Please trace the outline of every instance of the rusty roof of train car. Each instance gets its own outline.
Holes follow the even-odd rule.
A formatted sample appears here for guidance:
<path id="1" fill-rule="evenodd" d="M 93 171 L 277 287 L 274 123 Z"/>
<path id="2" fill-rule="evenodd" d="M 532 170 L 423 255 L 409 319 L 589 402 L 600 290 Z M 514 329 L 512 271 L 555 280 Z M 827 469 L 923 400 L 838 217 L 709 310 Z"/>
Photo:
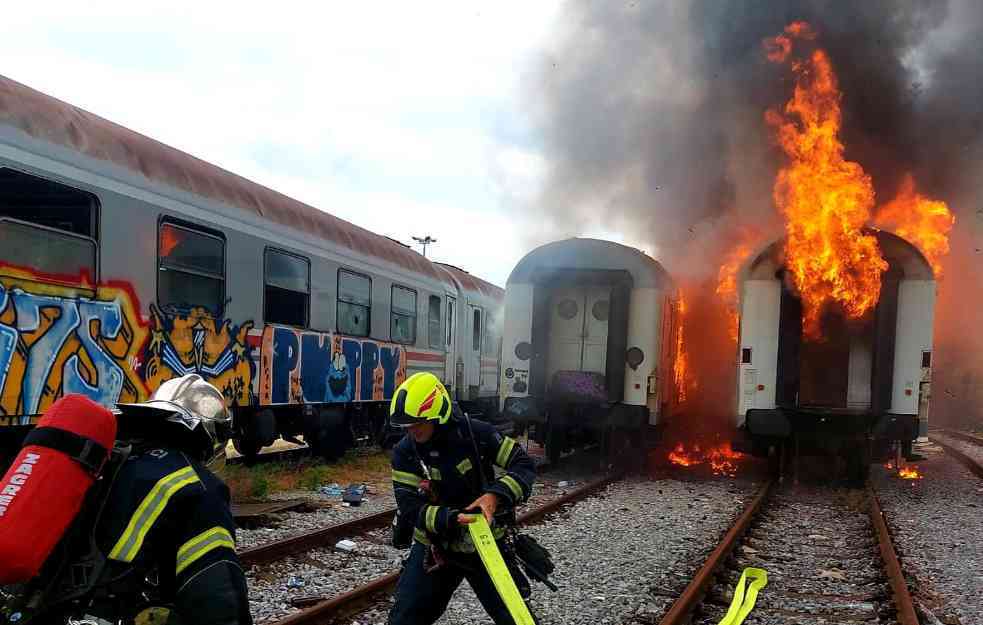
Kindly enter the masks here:
<path id="1" fill-rule="evenodd" d="M 500 300 L 504 299 L 504 290 L 497 286 L 481 279 L 455 266 L 444 263 L 437 262 L 436 264 L 447 271 L 460 285 L 464 289 L 479 293 L 490 298 Z"/>
<path id="2" fill-rule="evenodd" d="M 219 202 L 276 223 L 315 235 L 357 252 L 381 259 L 443 282 L 447 279 L 422 255 L 405 246 L 263 186 L 198 158 L 0 75 L 0 122 L 14 126 L 34 138 L 66 147 L 91 157 L 118 165 L 150 180 Z"/>

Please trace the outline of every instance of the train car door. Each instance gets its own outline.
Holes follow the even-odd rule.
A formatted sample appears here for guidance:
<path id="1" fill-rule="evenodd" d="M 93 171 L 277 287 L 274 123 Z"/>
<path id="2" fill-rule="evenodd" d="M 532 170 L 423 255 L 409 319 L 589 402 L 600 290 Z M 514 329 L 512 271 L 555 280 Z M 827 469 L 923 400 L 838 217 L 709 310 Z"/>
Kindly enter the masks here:
<path id="1" fill-rule="evenodd" d="M 556 371 L 586 371 L 604 374 L 606 370 L 608 324 L 610 291 L 606 289 L 562 288 L 555 291 L 551 298 L 550 333 L 547 380 L 551 380 Z"/>
<path id="2" fill-rule="evenodd" d="M 449 388 L 452 397 L 455 396 L 455 388 L 459 386 L 461 382 L 457 378 L 457 362 L 458 358 L 457 341 L 457 329 L 456 325 L 457 321 L 456 298 L 446 294 L 445 299 L 447 312 L 445 346 L 446 355 L 445 360 L 445 372 L 444 379 Z"/>
<path id="3" fill-rule="evenodd" d="M 481 346 L 483 335 L 483 317 L 481 308 L 469 304 L 470 343 L 461 351 L 467 354 L 465 367 L 468 387 L 473 387 L 476 395 L 479 390 L 481 383 Z"/>
<path id="4" fill-rule="evenodd" d="M 584 342 L 582 370 L 604 374 L 606 370 L 606 361 L 608 341 L 608 323 L 610 308 L 610 291 L 606 289 L 598 289 L 588 289 L 585 293 L 584 320 Z"/>

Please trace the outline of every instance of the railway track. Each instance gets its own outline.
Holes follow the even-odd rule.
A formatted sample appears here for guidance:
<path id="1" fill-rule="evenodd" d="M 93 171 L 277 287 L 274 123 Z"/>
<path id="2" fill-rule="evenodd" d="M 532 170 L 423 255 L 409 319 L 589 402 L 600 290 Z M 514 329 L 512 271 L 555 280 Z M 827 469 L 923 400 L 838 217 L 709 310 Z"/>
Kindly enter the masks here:
<path id="1" fill-rule="evenodd" d="M 983 478 L 983 465 L 975 459 L 946 441 L 941 437 L 933 433 L 931 440 L 945 450 L 948 454 L 952 456 L 965 466 L 978 477 Z M 955 439 L 983 448 L 983 437 L 977 436 L 956 430 L 949 430 L 947 429 L 940 432 L 943 436 L 948 436 Z"/>
<path id="2" fill-rule="evenodd" d="M 267 564 L 320 547 L 331 546 L 338 540 L 359 535 L 388 526 L 392 521 L 396 508 L 390 508 L 379 512 L 305 533 L 277 540 L 261 545 L 245 549 L 239 552 L 240 561 L 246 566 Z M 305 502 L 297 500 L 286 502 L 279 502 L 233 505 L 233 517 L 241 517 L 250 522 L 253 517 L 298 507 Z M 545 475 L 575 462 L 582 461 L 584 457 L 573 454 L 562 458 L 555 464 L 538 464 L 536 470 L 539 475 Z M 576 500 L 576 497 L 571 498 L 579 489 L 559 498 L 560 505 Z"/>
<path id="3" fill-rule="evenodd" d="M 278 621 L 273 625 L 319 625 L 338 622 L 354 615 L 374 605 L 393 591 L 400 572 L 396 569 L 348 591 L 333 597 L 305 597 L 302 603 L 311 606 Z M 313 549 L 333 544 L 337 539 L 364 533 L 387 526 L 392 520 L 393 510 L 388 510 L 361 519 L 329 527 L 309 535 L 298 536 L 244 551 L 239 554 L 244 565 L 266 564 Z M 588 483 L 581 487 L 518 516 L 519 525 L 533 524 L 568 505 L 590 496 L 622 477 L 624 473 L 614 473 Z"/>
<path id="4" fill-rule="evenodd" d="M 706 625 L 718 623 L 725 615 L 742 571 L 748 566 L 766 569 L 769 578 L 746 622 L 750 624 L 881 623 L 918 624 L 916 613 L 875 494 L 872 490 L 782 489 L 768 483 L 759 491 L 661 621 L 659 625 Z"/>

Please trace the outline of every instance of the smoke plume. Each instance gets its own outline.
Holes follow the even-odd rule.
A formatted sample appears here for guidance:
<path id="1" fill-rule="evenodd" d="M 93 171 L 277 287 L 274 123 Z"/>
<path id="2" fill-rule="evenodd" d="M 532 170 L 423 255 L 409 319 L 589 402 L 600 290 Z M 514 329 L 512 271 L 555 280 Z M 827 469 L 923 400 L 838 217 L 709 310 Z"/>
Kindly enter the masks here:
<path id="1" fill-rule="evenodd" d="M 782 235 L 781 222 L 772 197 L 774 178 L 783 158 L 762 118 L 766 109 L 784 104 L 794 83 L 786 69 L 766 61 L 761 42 L 797 19 L 810 22 L 831 59 L 843 93 L 843 141 L 848 159 L 859 162 L 873 178 L 879 205 L 893 197 L 906 173 L 913 174 L 920 190 L 949 204 L 957 218 L 938 302 L 933 418 L 971 414 L 980 423 L 983 376 L 983 339 L 967 339 L 965 325 L 983 302 L 980 174 L 983 152 L 983 81 L 977 80 L 983 63 L 983 4 L 973 0 L 869 1 L 854 3 L 802 0 L 775 3 L 721 2 L 717 0 L 601 2 L 573 0 L 564 7 L 548 51 L 528 85 L 529 99 L 545 144 L 550 173 L 537 207 L 544 217 L 531 236 L 543 241 L 594 230 L 621 231 L 628 240 L 646 243 L 677 279 L 709 289 L 722 263 L 739 238 L 761 241 Z"/>

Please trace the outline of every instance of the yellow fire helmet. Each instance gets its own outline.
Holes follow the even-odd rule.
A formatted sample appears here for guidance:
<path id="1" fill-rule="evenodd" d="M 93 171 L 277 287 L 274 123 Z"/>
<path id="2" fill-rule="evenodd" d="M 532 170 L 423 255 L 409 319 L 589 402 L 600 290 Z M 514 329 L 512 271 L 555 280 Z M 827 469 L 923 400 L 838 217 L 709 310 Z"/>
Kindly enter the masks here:
<path id="1" fill-rule="evenodd" d="M 400 427 L 405 427 L 429 420 L 435 420 L 440 424 L 446 424 L 451 414 L 451 399 L 445 387 L 433 373 L 420 372 L 409 377 L 398 387 L 390 403 L 390 421 L 393 426 Z"/>

